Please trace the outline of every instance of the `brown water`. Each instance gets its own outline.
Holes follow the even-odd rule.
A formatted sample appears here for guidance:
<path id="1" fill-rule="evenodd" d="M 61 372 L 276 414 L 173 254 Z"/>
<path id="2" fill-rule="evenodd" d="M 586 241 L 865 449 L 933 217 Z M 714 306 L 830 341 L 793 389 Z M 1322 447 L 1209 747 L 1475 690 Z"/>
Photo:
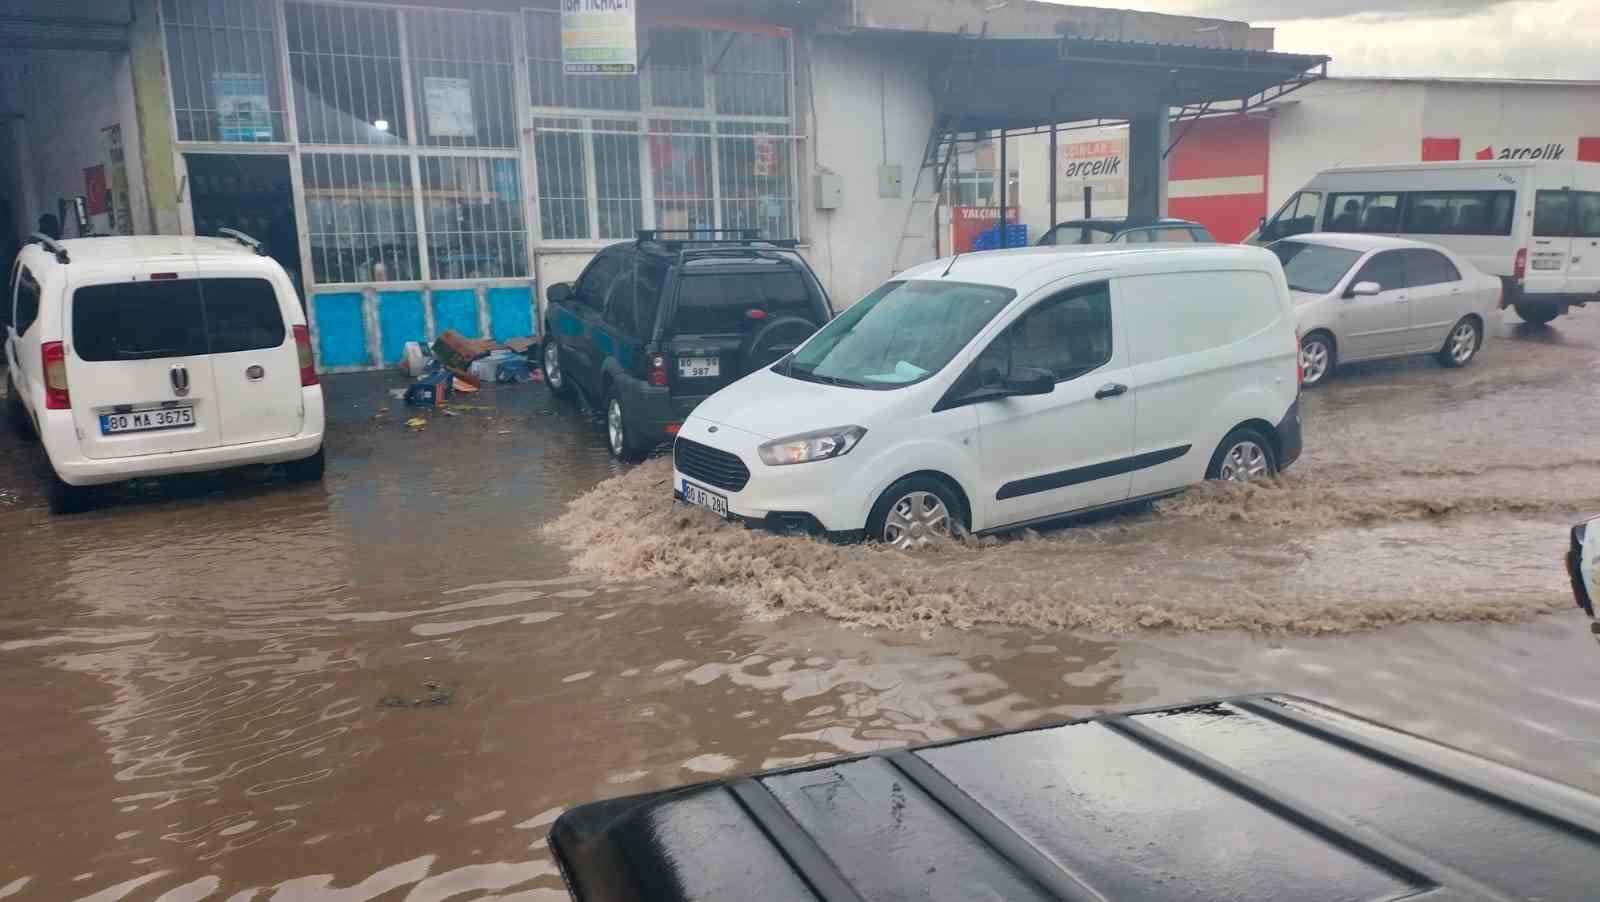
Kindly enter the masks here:
<path id="1" fill-rule="evenodd" d="M 643 545 L 614 541 L 654 514 L 648 465 L 601 493 L 642 492 L 635 514 L 599 506 L 587 529 L 613 533 L 580 562 L 539 530 L 577 496 L 614 474 L 596 426 L 533 386 L 484 392 L 470 409 L 410 431 L 379 377 L 329 378 L 332 459 L 325 487 L 292 487 L 261 477 L 205 478 L 132 488 L 88 516 L 52 519 L 43 508 L 34 456 L 7 433 L 0 437 L 0 746 L 10 759 L 0 783 L 0 899 L 564 899 L 543 835 L 563 807 L 598 797 L 661 788 L 712 776 L 1028 724 L 1093 710 L 1271 689 L 1297 691 L 1587 787 L 1600 789 L 1600 652 L 1571 604 L 1558 563 L 1567 522 L 1585 505 L 1600 510 L 1600 425 L 1586 415 L 1600 353 L 1600 317 L 1582 312 L 1545 331 L 1510 327 L 1467 372 L 1441 372 L 1430 362 L 1363 366 L 1308 398 L 1308 454 L 1287 486 L 1256 498 L 1205 492 L 1157 510 L 1012 541 L 921 556 L 762 541 L 766 564 L 708 552 L 697 560 L 724 569 L 714 578 L 674 550 L 733 552 L 762 537 L 708 530 L 687 519 Z M 815 572 L 842 569 L 860 579 L 847 599 L 819 600 Z M 1074 603 L 1038 616 L 1050 586 L 1065 586 Z M 1479 622 L 1376 625 L 1439 618 Z"/>

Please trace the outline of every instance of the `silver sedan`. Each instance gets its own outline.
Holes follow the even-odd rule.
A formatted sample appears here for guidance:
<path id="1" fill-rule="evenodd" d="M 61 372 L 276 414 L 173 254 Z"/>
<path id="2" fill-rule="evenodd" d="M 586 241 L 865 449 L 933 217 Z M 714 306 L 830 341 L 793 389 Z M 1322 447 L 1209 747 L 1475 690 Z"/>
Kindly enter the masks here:
<path id="1" fill-rule="evenodd" d="M 1482 347 L 1486 327 L 1501 299 L 1501 282 L 1447 249 L 1422 242 L 1373 235 L 1312 233 L 1278 241 L 1268 246 L 1281 260 L 1295 304 L 1301 339 L 1302 384 L 1309 387 L 1325 381 L 1339 364 L 1411 355 L 1432 354 L 1446 367 L 1460 367 L 1470 362 Z"/>

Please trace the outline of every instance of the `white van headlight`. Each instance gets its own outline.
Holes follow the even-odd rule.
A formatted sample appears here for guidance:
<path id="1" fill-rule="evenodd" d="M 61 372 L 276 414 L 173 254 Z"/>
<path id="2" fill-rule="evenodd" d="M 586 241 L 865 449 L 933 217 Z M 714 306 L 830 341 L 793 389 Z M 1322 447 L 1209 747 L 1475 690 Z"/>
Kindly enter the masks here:
<path id="1" fill-rule="evenodd" d="M 820 430 L 774 440 L 761 445 L 757 451 L 767 465 L 778 466 L 802 463 L 839 457 L 847 453 L 857 445 L 866 432 L 865 428 L 851 425 L 832 429 Z"/>

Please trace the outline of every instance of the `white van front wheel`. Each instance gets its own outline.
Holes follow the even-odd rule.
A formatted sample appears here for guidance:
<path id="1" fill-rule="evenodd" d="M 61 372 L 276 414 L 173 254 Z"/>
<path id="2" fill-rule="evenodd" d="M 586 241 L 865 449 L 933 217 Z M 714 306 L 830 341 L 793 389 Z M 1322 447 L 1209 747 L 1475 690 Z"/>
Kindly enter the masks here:
<path id="1" fill-rule="evenodd" d="M 899 480 L 882 494 L 869 515 L 867 526 L 867 538 L 905 550 L 928 547 L 959 535 L 966 530 L 963 509 L 954 491 L 943 481 L 932 476 L 918 475 Z"/>

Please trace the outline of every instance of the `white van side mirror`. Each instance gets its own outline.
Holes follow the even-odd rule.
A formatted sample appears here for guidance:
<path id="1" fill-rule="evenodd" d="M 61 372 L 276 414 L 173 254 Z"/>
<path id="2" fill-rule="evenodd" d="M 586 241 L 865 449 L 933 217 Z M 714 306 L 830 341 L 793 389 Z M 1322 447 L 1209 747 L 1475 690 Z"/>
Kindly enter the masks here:
<path id="1" fill-rule="evenodd" d="M 1351 286 L 1346 295 L 1347 297 L 1372 296 L 1379 294 L 1383 289 L 1379 283 L 1371 281 L 1358 282 Z"/>

